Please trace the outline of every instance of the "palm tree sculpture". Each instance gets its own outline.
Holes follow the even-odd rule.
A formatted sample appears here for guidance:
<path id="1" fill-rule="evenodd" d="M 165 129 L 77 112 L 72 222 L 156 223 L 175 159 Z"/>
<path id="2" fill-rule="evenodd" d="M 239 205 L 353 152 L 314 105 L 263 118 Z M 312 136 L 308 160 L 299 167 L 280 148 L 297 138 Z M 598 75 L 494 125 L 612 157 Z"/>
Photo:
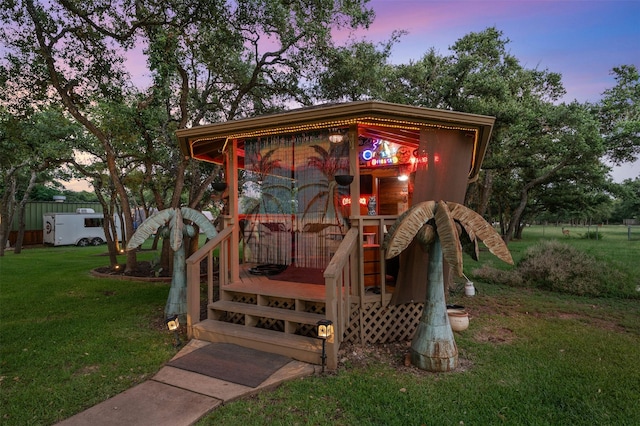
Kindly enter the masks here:
<path id="1" fill-rule="evenodd" d="M 138 228 L 127 245 L 127 250 L 131 250 L 140 246 L 152 235 L 160 230 L 164 238 L 169 237 L 171 247 L 174 252 L 172 281 L 167 302 L 165 308 L 166 319 L 177 314 L 180 322 L 186 323 L 187 304 L 186 299 L 186 259 L 183 236 L 196 237 L 195 228 L 191 225 L 184 224 L 183 219 L 193 222 L 202 230 L 209 239 L 214 238 L 217 234 L 215 227 L 201 212 L 187 207 L 180 208 L 169 208 L 156 213 L 145 220 Z"/>
<path id="2" fill-rule="evenodd" d="M 317 188 L 317 192 L 307 204 L 303 213 L 303 218 L 310 212 L 314 205 L 322 203 L 322 221 L 326 218 L 327 214 L 333 209 L 338 225 L 342 231 L 343 225 L 340 216 L 338 189 L 334 177 L 342 171 L 349 171 L 348 149 L 348 145 L 344 143 L 342 144 L 332 144 L 328 151 L 320 145 L 312 145 L 311 148 L 313 148 L 317 155 L 308 158 L 307 163 L 309 167 L 316 169 L 322 173 L 322 179 L 318 181 L 306 183 L 299 188 L 300 191 L 310 188 Z"/>
<path id="3" fill-rule="evenodd" d="M 457 349 L 447 314 L 444 290 L 443 257 L 457 276 L 463 276 L 462 246 L 459 235 L 474 260 L 478 259 L 478 240 L 483 241 L 491 253 L 509 264 L 514 264 L 511 255 L 506 245 L 498 233 L 478 214 L 465 206 L 452 202 L 424 201 L 413 206 L 399 217 L 389 231 L 383 244 L 386 260 L 395 257 L 408 247 L 415 237 L 422 249 L 429 252 L 427 291 L 427 298 L 421 318 L 412 341 L 410 354 L 412 364 L 422 369 L 436 372 L 449 371 L 457 367 L 458 357 Z"/>
<path id="4" fill-rule="evenodd" d="M 258 185 L 259 191 L 258 197 L 247 202 L 246 209 L 247 214 L 254 215 L 261 213 L 271 213 L 275 205 L 275 210 L 283 213 L 287 211 L 287 203 L 282 203 L 290 197 L 292 190 L 290 186 L 280 183 L 280 180 L 286 178 L 275 173 L 276 170 L 282 168 L 281 160 L 273 157 L 278 148 L 275 148 L 268 151 L 263 155 L 259 153 L 251 154 L 247 153 L 247 159 L 245 164 L 251 165 L 247 170 L 251 173 L 248 180 Z M 265 180 L 272 175 L 277 182 L 271 182 L 265 185 Z M 283 193 L 289 195 L 283 197 Z"/>

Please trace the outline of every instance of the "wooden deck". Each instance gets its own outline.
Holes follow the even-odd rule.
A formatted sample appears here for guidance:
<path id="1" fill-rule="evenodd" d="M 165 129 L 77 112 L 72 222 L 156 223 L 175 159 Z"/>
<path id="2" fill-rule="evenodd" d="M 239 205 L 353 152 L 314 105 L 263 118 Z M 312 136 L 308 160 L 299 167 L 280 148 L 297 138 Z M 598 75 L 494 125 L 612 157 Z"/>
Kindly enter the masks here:
<path id="1" fill-rule="evenodd" d="M 273 277 L 269 278 L 265 276 L 251 274 L 248 270 L 258 265 L 254 263 L 245 263 L 240 266 L 240 276 L 241 282 L 233 283 L 224 287 L 224 291 L 234 291 L 259 294 L 267 296 L 278 297 L 284 297 L 296 299 L 302 299 L 315 302 L 325 302 L 325 286 L 322 284 L 314 284 L 298 282 L 280 281 Z M 365 289 L 364 301 L 379 301 L 381 298 L 378 287 L 369 287 Z M 382 298 L 385 304 L 388 303 L 394 290 L 394 286 L 386 285 L 386 295 Z M 361 298 L 351 295 L 352 301 L 358 302 Z"/>
<path id="2" fill-rule="evenodd" d="M 325 302 L 325 286 L 322 284 L 298 283 L 297 282 L 281 281 L 261 275 L 252 275 L 249 270 L 257 265 L 253 263 L 240 264 L 240 282 L 232 283 L 223 288 L 224 291 L 234 291 L 259 294 L 264 296 L 281 297 L 300 299 L 317 302 Z"/>

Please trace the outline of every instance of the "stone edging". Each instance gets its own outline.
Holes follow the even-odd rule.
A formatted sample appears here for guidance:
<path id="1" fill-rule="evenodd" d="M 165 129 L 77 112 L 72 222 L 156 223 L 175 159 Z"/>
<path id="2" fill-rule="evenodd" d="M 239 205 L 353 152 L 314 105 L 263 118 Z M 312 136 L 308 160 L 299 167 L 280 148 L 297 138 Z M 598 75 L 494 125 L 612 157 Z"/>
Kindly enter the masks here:
<path id="1" fill-rule="evenodd" d="M 96 269 L 90 271 L 92 276 L 100 278 L 107 278 L 111 279 L 132 281 L 147 282 L 157 282 L 170 283 L 173 277 L 142 277 L 126 275 L 115 275 L 98 272 Z"/>

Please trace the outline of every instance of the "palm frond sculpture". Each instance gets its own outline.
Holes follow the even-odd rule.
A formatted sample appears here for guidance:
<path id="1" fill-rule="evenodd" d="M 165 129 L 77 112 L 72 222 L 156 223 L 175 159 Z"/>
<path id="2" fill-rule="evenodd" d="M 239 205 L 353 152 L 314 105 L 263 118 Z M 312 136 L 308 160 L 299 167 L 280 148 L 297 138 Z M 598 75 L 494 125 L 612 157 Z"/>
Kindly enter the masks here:
<path id="1" fill-rule="evenodd" d="M 386 260 L 398 255 L 408 247 L 414 239 L 418 241 L 422 249 L 429 252 L 427 297 L 422 316 L 411 343 L 411 363 L 419 368 L 430 371 L 441 372 L 456 369 L 458 361 L 458 352 L 447 314 L 444 290 L 443 257 L 458 276 L 463 276 L 462 247 L 459 236 L 474 259 L 477 260 L 478 248 L 478 240 L 482 241 L 488 248 L 490 252 L 509 264 L 514 264 L 511 255 L 506 245 L 498 233 L 477 213 L 458 203 L 439 201 L 424 201 L 413 206 L 399 217 L 389 231 L 383 244 Z"/>
<path id="2" fill-rule="evenodd" d="M 174 253 L 172 281 L 165 309 L 165 317 L 168 318 L 177 314 L 181 323 L 185 324 L 187 308 L 186 301 L 186 256 L 183 241 L 183 236 L 195 237 L 196 233 L 194 226 L 183 223 L 185 219 L 194 223 L 203 231 L 208 238 L 214 238 L 217 234 L 215 227 L 201 212 L 187 207 L 171 208 L 160 211 L 146 219 L 138 228 L 127 245 L 127 250 L 131 250 L 140 246 L 152 235 L 158 232 L 162 233 L 164 237 L 169 237 L 171 247 Z"/>
<path id="3" fill-rule="evenodd" d="M 345 143 L 341 144 L 331 144 L 329 151 L 319 145 L 313 145 L 311 146 L 317 155 L 311 156 L 307 159 L 307 165 L 311 168 L 318 170 L 322 175 L 321 179 L 311 182 L 307 182 L 300 186 L 299 191 L 310 189 L 316 194 L 308 201 L 303 213 L 303 220 L 310 212 L 319 207 L 322 214 L 321 219 L 323 220 L 328 216 L 334 215 L 341 230 L 343 226 L 340 213 L 338 187 L 334 179 L 335 176 L 341 173 L 348 173 L 349 168 L 348 153 L 348 145 Z"/>

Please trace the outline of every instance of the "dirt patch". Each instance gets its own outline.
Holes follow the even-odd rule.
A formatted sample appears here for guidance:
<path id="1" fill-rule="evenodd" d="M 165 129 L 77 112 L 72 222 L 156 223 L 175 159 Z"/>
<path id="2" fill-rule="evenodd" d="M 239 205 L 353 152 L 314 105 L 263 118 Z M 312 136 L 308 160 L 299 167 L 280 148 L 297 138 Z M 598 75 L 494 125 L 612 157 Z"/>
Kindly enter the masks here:
<path id="1" fill-rule="evenodd" d="M 343 344 L 338 354 L 339 365 L 339 369 L 364 368 L 370 365 L 382 364 L 401 372 L 418 376 L 424 376 L 438 374 L 420 369 L 410 364 L 409 356 L 411 341 L 403 341 L 380 344 L 369 344 L 365 345 L 357 344 Z M 459 353 L 458 366 L 453 372 L 463 372 L 469 370 L 472 366 L 472 362 L 460 356 Z"/>
<path id="2" fill-rule="evenodd" d="M 628 331 L 625 327 L 620 325 L 617 318 L 608 319 L 590 315 L 587 313 L 580 314 L 576 313 L 558 311 L 556 312 L 532 313 L 535 317 L 548 319 L 555 318 L 565 320 L 577 321 L 586 325 L 593 327 L 616 332 L 623 332 Z M 597 311 L 597 306 L 593 305 L 592 308 Z M 595 312 L 594 315 L 598 315 Z"/>
<path id="3" fill-rule="evenodd" d="M 89 365 L 81 368 L 74 373 L 74 376 L 86 376 L 97 373 L 100 369 L 100 365 Z"/>
<path id="4" fill-rule="evenodd" d="M 134 277 L 147 278 L 166 278 L 170 276 L 168 271 L 159 271 L 155 264 L 149 261 L 138 261 L 135 270 L 125 272 L 122 266 L 118 269 L 114 269 L 109 266 L 96 268 L 92 270 L 98 274 L 112 276 Z"/>
<path id="5" fill-rule="evenodd" d="M 483 343 L 504 344 L 510 343 L 516 339 L 516 336 L 513 330 L 507 328 L 501 327 L 496 328 L 492 327 L 486 327 L 475 333 L 473 337 L 475 341 Z"/>
<path id="6" fill-rule="evenodd" d="M 172 279 L 171 272 L 167 270 L 159 270 L 156 263 L 148 261 L 138 261 L 135 269 L 127 272 L 124 271 L 124 265 L 121 265 L 116 269 L 109 266 L 99 267 L 92 270 L 91 274 L 98 277 L 112 278 L 136 281 L 159 282 L 171 282 Z M 201 277 L 206 277 L 207 271 L 207 267 L 206 262 L 202 262 L 200 270 Z M 216 270 L 214 270 L 214 278 L 215 276 Z"/>

